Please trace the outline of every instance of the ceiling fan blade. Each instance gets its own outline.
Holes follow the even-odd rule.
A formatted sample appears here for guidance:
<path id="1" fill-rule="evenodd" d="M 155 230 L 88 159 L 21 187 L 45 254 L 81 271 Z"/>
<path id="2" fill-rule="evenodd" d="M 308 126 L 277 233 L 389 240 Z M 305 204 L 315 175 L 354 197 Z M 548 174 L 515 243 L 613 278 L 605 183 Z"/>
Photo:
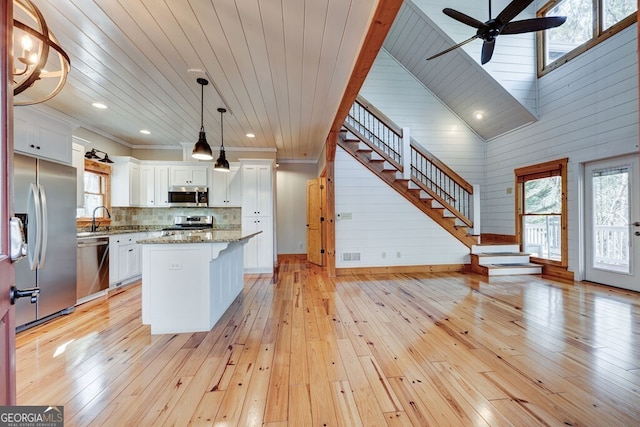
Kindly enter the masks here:
<path id="1" fill-rule="evenodd" d="M 485 41 L 483 44 L 481 58 L 481 64 L 483 65 L 490 61 L 491 57 L 492 57 L 495 45 L 495 40 L 490 40 L 492 41 Z"/>
<path id="2" fill-rule="evenodd" d="M 522 33 L 539 31 L 557 27 L 563 24 L 567 18 L 563 16 L 559 16 L 555 17 L 546 17 L 529 19 L 511 22 L 506 25 L 501 32 L 501 34 L 520 34 Z"/>
<path id="3" fill-rule="evenodd" d="M 510 21 L 518 15 L 528 6 L 534 1 L 532 0 L 513 0 L 510 4 L 506 6 L 503 10 L 495 19 L 499 21 L 504 24 L 508 23 Z"/>
<path id="4" fill-rule="evenodd" d="M 438 57 L 443 55 L 468 43 L 479 37 L 475 35 L 470 38 L 449 48 L 434 55 L 426 59 L 426 60 L 430 60 Z"/>
<path id="5" fill-rule="evenodd" d="M 460 22 L 475 28 L 478 29 L 486 24 L 476 19 L 458 11 L 448 8 L 443 9 L 443 13 L 452 18 Z"/>

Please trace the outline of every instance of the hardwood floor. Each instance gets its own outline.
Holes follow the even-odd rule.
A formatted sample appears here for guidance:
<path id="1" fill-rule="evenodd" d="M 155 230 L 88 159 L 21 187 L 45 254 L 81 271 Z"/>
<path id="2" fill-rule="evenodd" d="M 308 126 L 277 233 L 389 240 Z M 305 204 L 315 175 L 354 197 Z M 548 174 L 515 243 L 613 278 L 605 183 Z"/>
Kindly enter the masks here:
<path id="1" fill-rule="evenodd" d="M 295 259 L 281 264 L 275 285 L 267 275 L 246 276 L 245 291 L 209 333 L 152 336 L 140 317 L 140 286 L 134 285 L 105 301 L 82 304 L 75 313 L 21 333 L 17 337 L 18 403 L 22 405 L 64 405 L 66 425 L 153 426 L 167 425 L 290 426 L 515 425 L 636 426 L 640 417 L 640 294 L 587 284 L 564 284 L 530 276 L 492 278 L 460 273 L 412 275 L 353 275 L 330 280 L 320 270 Z"/>

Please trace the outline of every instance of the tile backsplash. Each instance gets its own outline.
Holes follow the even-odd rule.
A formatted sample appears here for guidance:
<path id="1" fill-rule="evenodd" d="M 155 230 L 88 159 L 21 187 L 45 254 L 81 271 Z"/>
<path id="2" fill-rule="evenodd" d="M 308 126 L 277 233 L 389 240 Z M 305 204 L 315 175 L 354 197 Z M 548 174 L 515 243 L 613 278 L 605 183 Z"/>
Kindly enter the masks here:
<path id="1" fill-rule="evenodd" d="M 174 217 L 180 215 L 194 216 L 203 215 L 211 215 L 214 219 L 214 228 L 233 229 L 241 229 L 241 208 L 163 208 L 113 207 L 111 210 L 111 227 L 115 229 L 122 227 L 163 227 L 173 225 Z"/>

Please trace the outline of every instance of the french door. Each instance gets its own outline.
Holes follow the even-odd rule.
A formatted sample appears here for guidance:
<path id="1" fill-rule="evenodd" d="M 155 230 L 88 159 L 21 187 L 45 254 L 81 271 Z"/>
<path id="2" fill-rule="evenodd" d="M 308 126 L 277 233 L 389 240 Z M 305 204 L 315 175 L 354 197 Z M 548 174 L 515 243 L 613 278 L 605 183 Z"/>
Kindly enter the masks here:
<path id="1" fill-rule="evenodd" d="M 589 163 L 585 165 L 585 280 L 632 290 L 640 291 L 640 235 L 639 180 L 638 155 L 632 155 Z"/>

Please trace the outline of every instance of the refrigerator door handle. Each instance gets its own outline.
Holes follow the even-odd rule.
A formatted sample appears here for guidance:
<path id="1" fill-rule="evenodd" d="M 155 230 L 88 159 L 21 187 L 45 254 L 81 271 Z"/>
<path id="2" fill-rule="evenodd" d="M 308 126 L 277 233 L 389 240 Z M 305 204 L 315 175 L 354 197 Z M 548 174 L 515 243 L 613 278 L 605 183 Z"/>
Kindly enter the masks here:
<path id="1" fill-rule="evenodd" d="M 39 191 L 41 203 L 42 214 L 41 218 L 42 224 L 41 240 L 41 244 L 39 260 L 38 268 L 43 269 L 45 262 L 48 238 L 47 240 L 48 232 L 48 214 L 47 201 L 45 189 L 43 185 L 39 185 Z"/>
<path id="2" fill-rule="evenodd" d="M 35 233 L 32 232 L 28 233 L 28 257 L 30 269 L 35 270 L 38 265 L 41 241 L 41 214 L 39 193 L 35 184 L 31 183 L 29 188 L 29 192 L 27 206 L 27 218 L 35 218 Z"/>

